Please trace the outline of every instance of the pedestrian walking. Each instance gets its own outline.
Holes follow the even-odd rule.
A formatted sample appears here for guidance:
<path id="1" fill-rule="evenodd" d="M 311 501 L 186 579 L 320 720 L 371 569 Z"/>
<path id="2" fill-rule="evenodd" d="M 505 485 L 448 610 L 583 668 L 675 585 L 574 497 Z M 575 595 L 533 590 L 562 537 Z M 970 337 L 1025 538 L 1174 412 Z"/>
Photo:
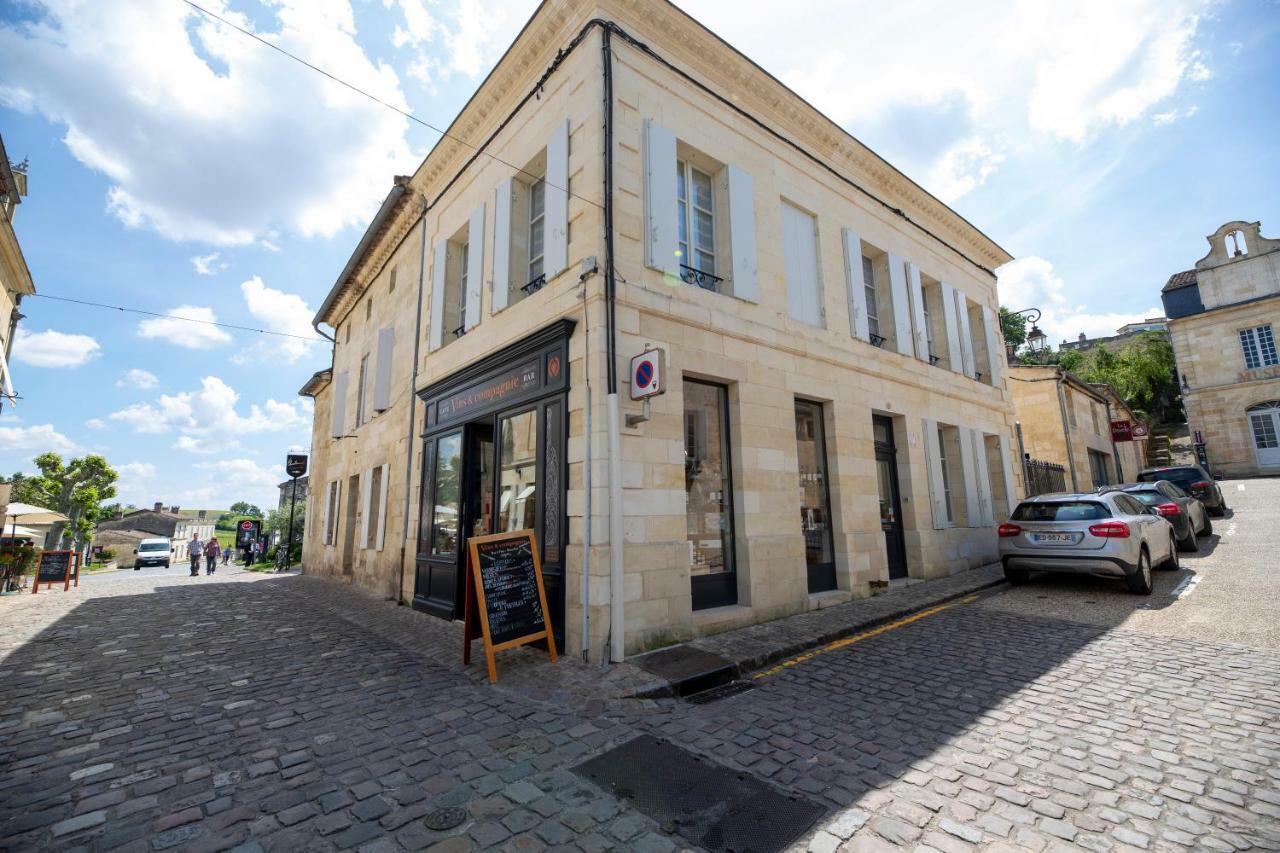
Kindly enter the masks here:
<path id="1" fill-rule="evenodd" d="M 199 575 L 199 565 L 203 550 L 203 545 L 197 537 L 193 535 L 187 546 L 187 555 L 190 562 L 190 576 L 194 577 Z"/>
<path id="2" fill-rule="evenodd" d="M 220 546 L 216 538 L 212 537 L 205 543 L 204 552 L 206 563 L 206 575 L 211 575 L 215 572 L 221 552 Z"/>
<path id="3" fill-rule="evenodd" d="M 224 566 L 228 565 L 232 551 L 232 547 L 228 546 L 227 548 L 222 550 L 222 565 Z"/>

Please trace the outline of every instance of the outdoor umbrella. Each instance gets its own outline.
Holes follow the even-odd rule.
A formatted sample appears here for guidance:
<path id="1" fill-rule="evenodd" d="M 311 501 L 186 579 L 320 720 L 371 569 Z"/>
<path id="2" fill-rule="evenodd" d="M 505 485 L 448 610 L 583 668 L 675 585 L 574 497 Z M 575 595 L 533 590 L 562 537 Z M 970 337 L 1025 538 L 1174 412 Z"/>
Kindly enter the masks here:
<path id="1" fill-rule="evenodd" d="M 12 518 L 15 531 L 19 518 L 26 524 L 49 524 L 68 521 L 68 517 L 55 511 L 24 503 L 17 502 L 8 504 L 5 514 L 0 520 L 0 531 L 5 520 Z"/>

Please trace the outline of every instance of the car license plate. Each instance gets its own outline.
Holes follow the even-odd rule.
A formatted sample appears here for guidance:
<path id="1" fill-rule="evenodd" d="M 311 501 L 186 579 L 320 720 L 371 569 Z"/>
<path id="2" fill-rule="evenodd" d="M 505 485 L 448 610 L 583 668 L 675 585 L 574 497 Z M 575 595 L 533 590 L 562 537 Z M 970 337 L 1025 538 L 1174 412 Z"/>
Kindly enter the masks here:
<path id="1" fill-rule="evenodd" d="M 1071 533 L 1035 533 L 1032 537 L 1033 541 L 1039 544 L 1074 544 L 1077 540 L 1077 534 Z"/>

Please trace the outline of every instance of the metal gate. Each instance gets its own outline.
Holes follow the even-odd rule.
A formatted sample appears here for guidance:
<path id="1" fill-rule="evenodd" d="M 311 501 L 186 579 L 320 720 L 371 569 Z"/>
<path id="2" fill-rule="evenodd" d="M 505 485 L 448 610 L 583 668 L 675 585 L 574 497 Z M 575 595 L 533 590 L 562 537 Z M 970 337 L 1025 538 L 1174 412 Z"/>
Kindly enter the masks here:
<path id="1" fill-rule="evenodd" d="M 1066 491 L 1066 476 L 1065 468 L 1059 464 L 1028 458 L 1024 459 L 1024 466 L 1027 497 L 1048 493 Z"/>

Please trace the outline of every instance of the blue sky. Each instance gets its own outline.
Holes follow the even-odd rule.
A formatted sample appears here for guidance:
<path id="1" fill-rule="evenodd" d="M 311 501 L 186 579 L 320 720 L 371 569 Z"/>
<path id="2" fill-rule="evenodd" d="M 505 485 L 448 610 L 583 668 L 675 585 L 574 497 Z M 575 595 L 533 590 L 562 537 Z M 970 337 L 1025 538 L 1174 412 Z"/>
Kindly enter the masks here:
<path id="1" fill-rule="evenodd" d="M 1230 219 L 1262 220 L 1266 235 L 1280 235 L 1280 4 L 1271 0 L 968 4 L 964 19 L 943 20 L 932 3 L 801 2 L 780 18 L 773 0 L 682 0 L 681 5 L 977 225 L 1019 259 L 1000 271 L 1002 303 L 1043 309 L 1050 339 L 1107 333 L 1158 308 L 1160 285 L 1206 253 L 1205 236 Z M 178 0 L 125 0 L 107 5 L 48 0 L 0 7 L 0 130 L 11 158 L 30 160 L 30 188 L 15 224 L 39 292 L 309 336 L 311 318 L 396 173 L 411 173 L 436 135 L 330 83 L 238 33 L 216 26 Z M 121 470 L 123 500 L 215 507 L 240 499 L 272 503 L 286 449 L 309 444 L 311 408 L 295 391 L 329 360 L 327 346 L 31 298 L 12 364 L 20 402 L 0 415 L 0 471 L 25 470 L 39 451 L 101 452 Z M 440 127 L 448 123 L 532 12 L 535 3 L 480 0 L 209 0 L 210 7 Z"/>

